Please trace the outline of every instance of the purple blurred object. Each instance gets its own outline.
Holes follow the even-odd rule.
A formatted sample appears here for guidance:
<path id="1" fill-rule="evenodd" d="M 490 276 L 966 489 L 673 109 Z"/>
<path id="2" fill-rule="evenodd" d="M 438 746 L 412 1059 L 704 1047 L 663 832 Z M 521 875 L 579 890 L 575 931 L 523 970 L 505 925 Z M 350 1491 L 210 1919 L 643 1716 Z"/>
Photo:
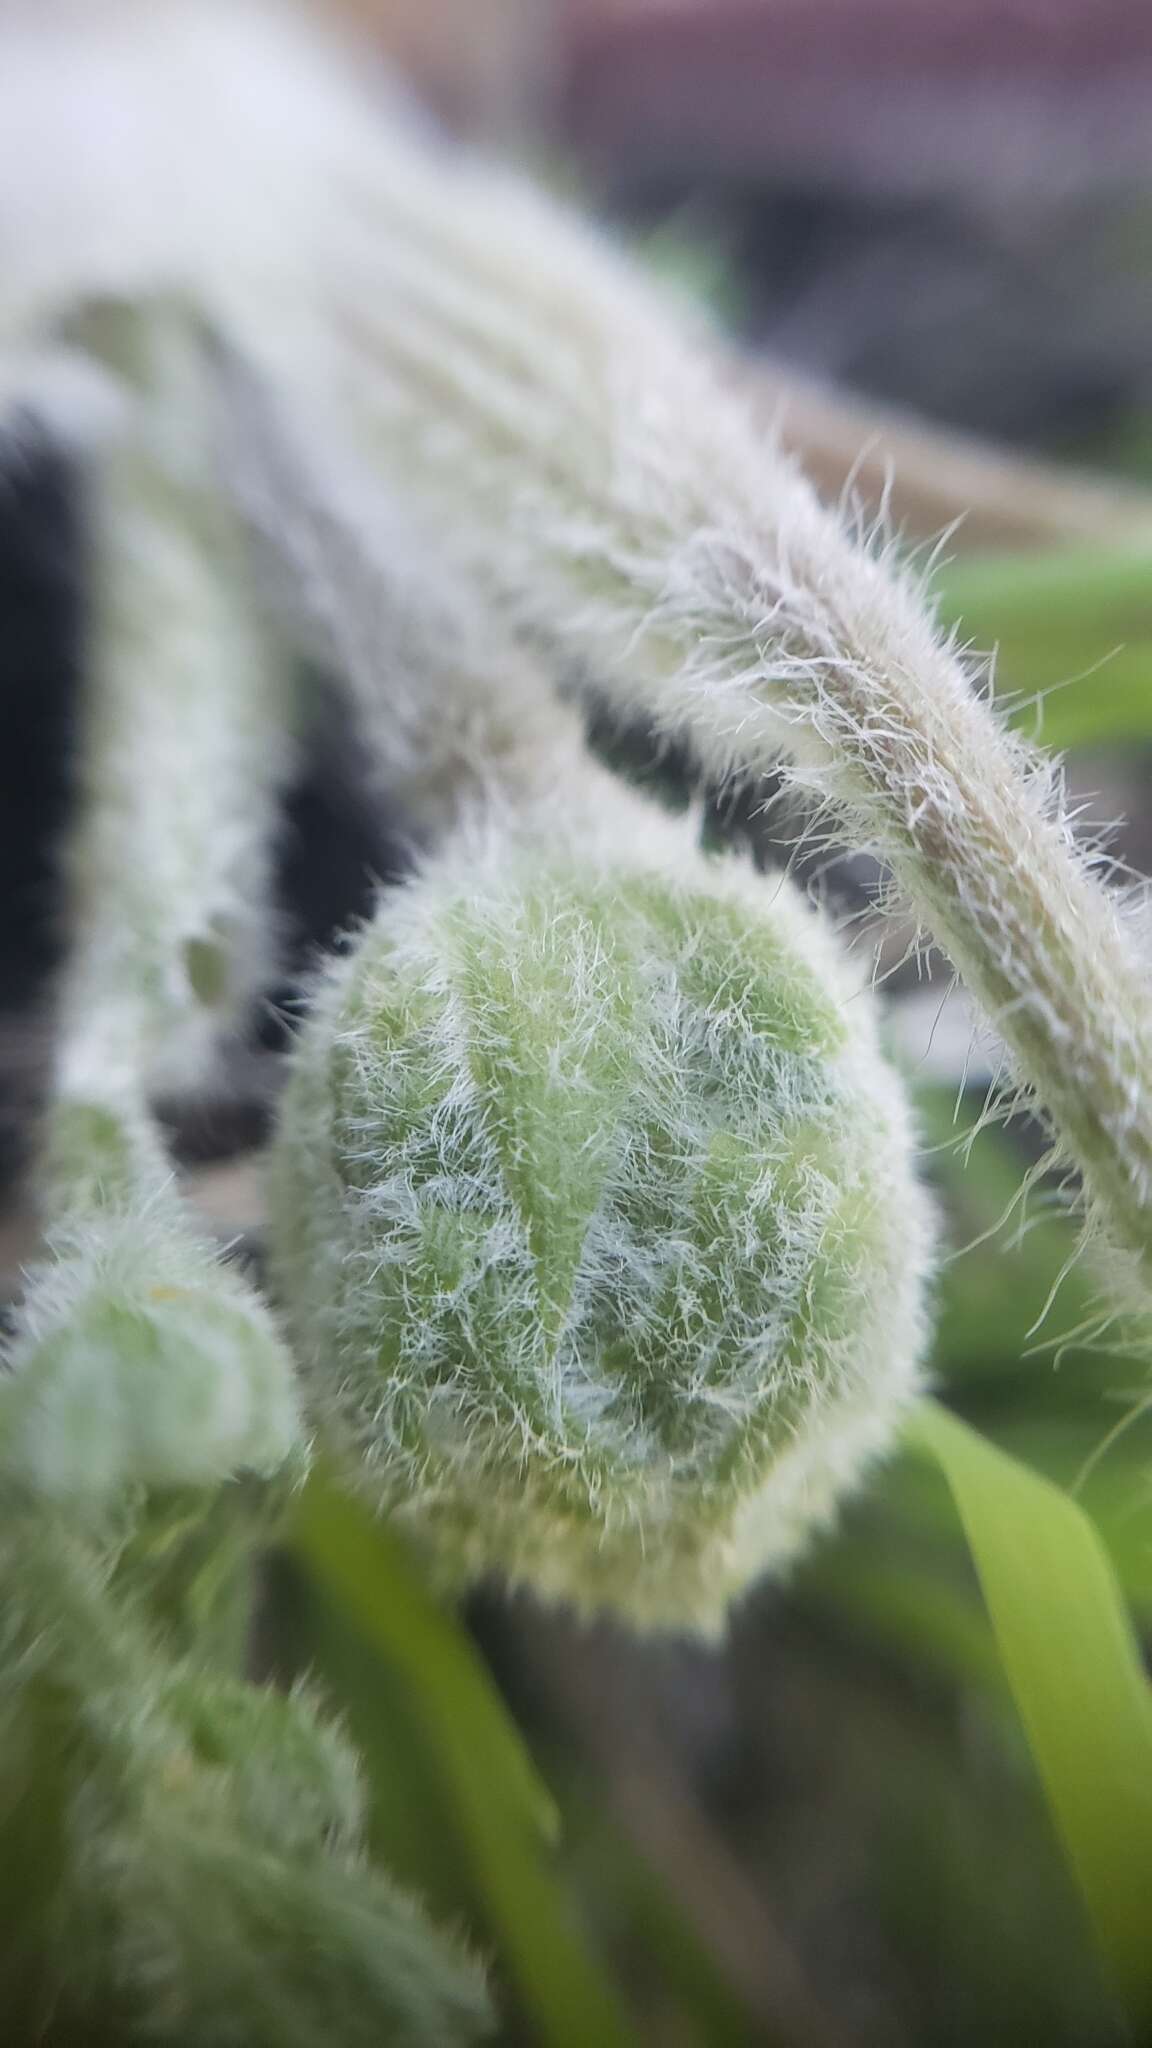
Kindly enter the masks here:
<path id="1" fill-rule="evenodd" d="M 572 11 L 570 64 L 560 119 L 579 155 L 641 178 L 694 169 L 707 176 L 781 178 L 917 197 L 1036 197 L 1142 183 L 1152 175 L 1152 9 L 1147 0 L 693 0 L 595 0 Z"/>

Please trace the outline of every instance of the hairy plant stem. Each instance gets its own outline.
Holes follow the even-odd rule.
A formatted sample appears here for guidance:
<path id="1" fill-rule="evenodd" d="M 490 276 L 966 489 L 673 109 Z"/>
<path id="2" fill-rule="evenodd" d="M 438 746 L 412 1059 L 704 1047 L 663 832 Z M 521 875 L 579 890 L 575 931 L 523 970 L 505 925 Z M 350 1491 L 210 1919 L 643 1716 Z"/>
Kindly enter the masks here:
<path id="1" fill-rule="evenodd" d="M 512 623 L 549 642 L 627 714 L 644 713 L 663 731 L 689 739 L 710 774 L 758 776 L 784 762 L 817 803 L 884 860 L 906 898 L 966 979 L 1012 1052 L 1018 1076 L 1035 1092 L 1062 1156 L 1080 1171 L 1092 1221 L 1126 1258 L 1122 1272 L 1144 1302 L 1152 1291 L 1152 982 L 1116 900 L 1075 847 L 1050 767 L 1005 730 L 965 663 L 935 631 L 928 607 L 891 558 L 858 546 L 781 452 L 758 438 L 742 406 L 719 386 L 706 348 L 695 349 L 645 285 L 586 229 L 509 180 L 444 163 L 394 135 L 382 146 L 379 173 L 335 275 L 332 323 L 345 351 L 345 374 L 329 419 L 431 512 L 455 564 L 501 604 Z"/>
<path id="2" fill-rule="evenodd" d="M 219 496 L 206 384 L 198 337 L 179 307 L 107 305 L 90 309 L 76 327 L 87 348 L 128 383 L 134 399 L 129 427 L 92 476 L 95 590 L 91 686 L 82 741 L 81 817 L 70 860 L 73 944 L 61 989 L 57 1092 L 62 1102 L 103 1101 L 132 1123 L 128 1105 L 161 1085 L 196 1086 L 269 970 L 269 890 L 274 804 L 289 767 L 292 709 L 281 666 L 249 599 L 242 534 Z"/>

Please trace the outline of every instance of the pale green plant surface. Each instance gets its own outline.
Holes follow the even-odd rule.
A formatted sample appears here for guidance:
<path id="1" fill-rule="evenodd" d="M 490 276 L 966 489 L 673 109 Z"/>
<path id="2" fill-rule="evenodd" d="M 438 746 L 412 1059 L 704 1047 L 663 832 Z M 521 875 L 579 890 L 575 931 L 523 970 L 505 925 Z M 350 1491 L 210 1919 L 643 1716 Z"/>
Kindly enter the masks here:
<path id="1" fill-rule="evenodd" d="M 327 416 L 392 475 L 424 494 L 458 562 L 520 625 L 582 660 L 611 701 L 687 738 L 714 775 L 764 772 L 785 758 L 808 791 L 876 851 L 994 1018 L 1096 1201 L 1099 1221 L 1130 1256 L 1137 1290 L 1148 1241 L 1147 972 L 1114 905 L 1077 855 L 1048 771 L 978 700 L 971 676 L 890 559 L 859 547 L 721 389 L 708 356 L 621 262 L 580 225 L 511 180 L 433 158 L 395 133 L 382 150 L 358 246 L 332 280 L 331 323 L 346 369 Z M 292 365 L 265 344 L 261 359 L 292 390 Z"/>

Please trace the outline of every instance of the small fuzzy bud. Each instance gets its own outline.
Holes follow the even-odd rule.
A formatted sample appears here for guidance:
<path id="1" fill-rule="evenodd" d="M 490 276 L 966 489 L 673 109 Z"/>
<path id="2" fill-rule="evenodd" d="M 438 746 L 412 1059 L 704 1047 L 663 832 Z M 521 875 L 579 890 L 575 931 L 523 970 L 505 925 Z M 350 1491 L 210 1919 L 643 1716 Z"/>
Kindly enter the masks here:
<path id="1" fill-rule="evenodd" d="M 131 1483 L 169 1487 L 218 1484 L 240 1470 L 271 1474 L 294 1450 L 300 1435 L 291 1373 L 274 1321 L 254 1290 L 161 1201 L 150 1209 L 112 1210 L 50 1240 L 49 1257 L 32 1269 L 0 1393 L 0 1467 L 38 1494 L 66 1503 L 101 1502 Z"/>
<path id="2" fill-rule="evenodd" d="M 298 1056 L 270 1178 L 272 1271 L 323 1428 L 351 1457 L 373 1497 L 428 1543 L 446 1580 L 465 1583 L 490 1571 L 586 1609 L 614 1608 L 639 1625 L 716 1630 L 730 1601 L 760 1573 L 794 1557 L 871 1455 L 886 1447 L 917 1388 L 930 1234 L 900 1088 L 878 1051 L 870 1001 L 852 984 L 829 934 L 793 891 L 700 856 L 680 827 L 654 817 L 648 842 L 622 848 L 589 819 L 578 849 L 466 830 L 409 887 L 388 897 L 356 950 L 332 968 Z"/>
<path id="3" fill-rule="evenodd" d="M 81 1871 L 95 1897 L 102 1892 L 116 1915 L 115 1933 L 99 1957 L 102 1976 L 143 2015 L 139 2038 L 195 2044 L 266 2043 L 277 2048 L 310 2048 L 327 2039 L 342 2048 L 457 2048 L 493 2036 L 493 2018 L 480 1968 L 463 1947 L 432 1924 L 418 1903 L 361 1858 L 273 1853 L 234 1827 L 226 1776 L 215 1786 L 199 1775 L 149 1799 L 122 1834 L 96 1832 L 91 1863 Z"/>

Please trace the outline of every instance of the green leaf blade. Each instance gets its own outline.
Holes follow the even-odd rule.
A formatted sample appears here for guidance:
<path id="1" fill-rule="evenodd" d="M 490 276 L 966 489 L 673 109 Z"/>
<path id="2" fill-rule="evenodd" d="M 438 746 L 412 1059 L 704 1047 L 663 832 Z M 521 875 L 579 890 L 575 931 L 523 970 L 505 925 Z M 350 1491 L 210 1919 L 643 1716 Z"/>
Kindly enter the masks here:
<path id="1" fill-rule="evenodd" d="M 1101 1541 L 1087 1517 L 1068 1495 L 991 1444 L 946 1409 L 930 1401 L 919 1411 L 908 1440 L 938 1463 L 950 1486 L 972 1551 L 1007 1675 L 1056 1824 L 1085 1903 L 1104 1969 L 1133 2022 L 1152 2018 L 1152 1701 L 1134 1636 Z"/>
<path id="2" fill-rule="evenodd" d="M 463 1633 L 428 1594 L 396 1535 L 318 1469 L 302 1492 L 290 1540 L 303 1567 L 374 1648 L 401 1675 L 420 1713 L 480 1909 L 542 2048 L 629 2048 L 631 2032 L 613 1989 L 584 1950 L 570 1903 L 551 1872 L 544 1849 L 557 1832 L 556 1814 L 495 1689 Z"/>

